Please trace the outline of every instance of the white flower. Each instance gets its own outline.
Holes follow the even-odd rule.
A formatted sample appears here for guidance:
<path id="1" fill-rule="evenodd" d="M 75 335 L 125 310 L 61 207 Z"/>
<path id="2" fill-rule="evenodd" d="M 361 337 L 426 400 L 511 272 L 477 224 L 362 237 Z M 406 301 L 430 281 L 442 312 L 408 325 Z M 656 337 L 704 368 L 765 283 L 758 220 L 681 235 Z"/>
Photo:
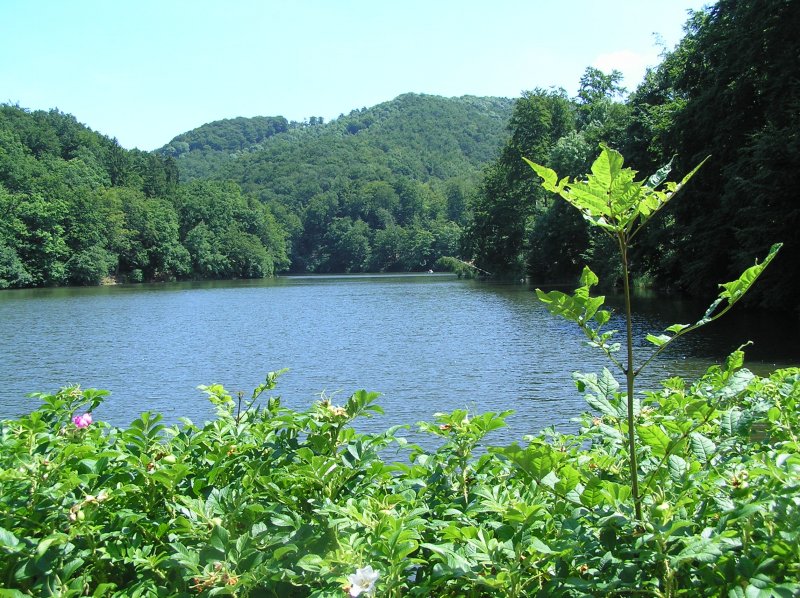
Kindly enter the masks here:
<path id="1" fill-rule="evenodd" d="M 356 570 L 356 573 L 348 576 L 348 581 L 350 585 L 350 597 L 358 597 L 362 592 L 367 593 L 371 593 L 374 589 L 374 585 L 380 573 L 376 571 L 369 565 Z"/>

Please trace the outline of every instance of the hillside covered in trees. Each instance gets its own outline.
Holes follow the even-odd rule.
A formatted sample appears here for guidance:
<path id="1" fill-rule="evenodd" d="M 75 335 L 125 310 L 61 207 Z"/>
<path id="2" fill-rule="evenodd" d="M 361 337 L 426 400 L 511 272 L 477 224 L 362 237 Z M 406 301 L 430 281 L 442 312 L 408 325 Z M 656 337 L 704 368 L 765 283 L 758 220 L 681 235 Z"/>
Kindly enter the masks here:
<path id="1" fill-rule="evenodd" d="M 358 110 L 325 124 L 320 117 L 299 124 L 274 119 L 254 124 L 247 119 L 217 121 L 180 136 L 159 151 L 163 156 L 174 156 L 183 181 L 198 178 L 233 181 L 270 208 L 288 233 L 291 272 L 415 271 L 431 268 L 439 257 L 457 255 L 470 191 L 479 181 L 482 167 L 494 158 L 505 141 L 513 100 L 464 96 L 457 99 L 407 93 L 390 102 Z"/>
<path id="2" fill-rule="evenodd" d="M 468 189 L 479 178 L 481 165 L 491 159 L 503 142 L 512 100 L 488 98 L 451 99 L 409 95 L 370 109 L 360 110 L 325 125 L 320 118 L 306 123 L 289 123 L 279 117 L 223 120 L 179 136 L 160 152 L 129 151 L 57 110 L 31 112 L 17 106 L 0 107 L 0 288 L 98 283 L 111 277 L 128 281 L 265 277 L 277 272 L 395 270 L 427 269 L 441 255 L 457 253 Z"/>
<path id="3" fill-rule="evenodd" d="M 288 266 L 285 235 L 268 208 L 230 183 L 202 182 L 179 184 L 174 160 L 150 153 L 124 150 L 113 140 L 95 133 L 77 122 L 74 117 L 55 110 L 29 112 L 17 106 L 0 105 L 0 288 L 12 287 L 97 284 L 111 276 L 130 281 L 172 280 L 177 278 L 266 277 Z"/>

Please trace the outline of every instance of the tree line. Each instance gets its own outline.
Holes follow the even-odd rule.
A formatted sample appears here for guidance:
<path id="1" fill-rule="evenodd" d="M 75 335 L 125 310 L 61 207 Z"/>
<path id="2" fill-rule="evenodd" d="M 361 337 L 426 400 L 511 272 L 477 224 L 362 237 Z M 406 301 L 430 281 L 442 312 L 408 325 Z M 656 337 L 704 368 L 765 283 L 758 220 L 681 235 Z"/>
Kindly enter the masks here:
<path id="1" fill-rule="evenodd" d="M 536 188 L 536 177 L 520 160 L 521 155 L 571 177 L 587 172 L 601 141 L 619 150 L 633 167 L 648 175 L 671 161 L 673 172 L 682 176 L 707 156 L 711 156 L 682 197 L 661 214 L 633 250 L 633 270 L 639 281 L 700 295 L 714 295 L 713 282 L 739 272 L 777 241 L 785 242 L 781 256 L 750 300 L 765 307 L 797 309 L 793 299 L 800 283 L 793 274 L 800 257 L 797 222 L 800 211 L 793 179 L 800 165 L 800 109 L 800 42 L 794 32 L 800 24 L 800 5 L 786 0 L 735 1 L 721 0 L 711 8 L 690 14 L 683 39 L 624 101 L 619 74 L 586 69 L 577 96 L 571 99 L 562 91 L 536 89 L 516 101 L 510 125 L 510 138 L 496 160 L 488 167 L 473 200 L 464 238 L 463 253 L 481 267 L 502 276 L 528 275 L 537 282 L 573 282 L 586 262 L 606 280 L 619 280 L 619 272 L 604 258 L 606 237 L 589 231 L 582 217 Z"/>
<path id="2" fill-rule="evenodd" d="M 116 141 L 96 133 L 60 111 L 30 111 L 15 105 L 0 105 L 0 288 L 63 285 L 93 285 L 105 280 L 138 281 L 265 277 L 280 272 L 412 271 L 431 268 L 440 256 L 458 254 L 468 192 L 480 175 L 480 168 L 501 147 L 512 100 L 492 98 L 442 98 L 410 94 L 369 109 L 356 110 L 328 124 L 319 116 L 298 124 L 276 116 L 218 121 L 179 136 L 159 151 L 151 153 L 122 149 Z"/>
<path id="3" fill-rule="evenodd" d="M 495 157 L 507 137 L 507 124 L 514 101 L 508 99 L 471 97 L 448 98 L 419 94 L 404 94 L 395 99 L 370 108 L 357 109 L 326 124 L 320 117 L 302 123 L 290 122 L 277 134 L 264 135 L 258 142 L 241 144 L 241 133 L 233 120 L 212 122 L 172 141 L 159 152 L 174 157 L 183 180 L 199 178 L 235 182 L 247 193 L 256 196 L 274 212 L 287 233 L 292 273 L 321 272 L 415 271 L 431 269 L 441 256 L 458 256 L 469 195 L 480 179 L 482 167 Z M 207 144 L 177 153 L 186 143 L 186 138 L 215 140 L 215 145 Z"/>
<path id="4" fill-rule="evenodd" d="M 30 112 L 17 106 L 5 105 L 0 110 L 0 288 L 61 285 L 92 285 L 111 277 L 132 281 L 269 276 L 288 265 L 285 235 L 267 206 L 244 194 L 235 184 L 207 181 L 180 184 L 174 159 L 151 153 L 123 150 L 116 141 L 98 134 L 78 123 L 74 117 L 55 110 Z"/>

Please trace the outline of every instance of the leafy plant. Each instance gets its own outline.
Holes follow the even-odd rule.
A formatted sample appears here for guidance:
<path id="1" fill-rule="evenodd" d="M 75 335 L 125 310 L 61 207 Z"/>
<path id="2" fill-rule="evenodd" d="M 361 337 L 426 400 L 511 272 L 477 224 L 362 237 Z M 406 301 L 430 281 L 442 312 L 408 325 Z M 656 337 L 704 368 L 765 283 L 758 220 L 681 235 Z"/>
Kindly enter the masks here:
<path id="1" fill-rule="evenodd" d="M 523 158 L 543 180 L 542 187 L 559 195 L 581 212 L 586 221 L 606 233 L 617 245 L 621 262 L 625 311 L 625 335 L 626 359 L 624 363 L 615 357 L 620 345 L 610 342 L 615 331 L 601 332 L 601 328 L 610 321 L 611 313 L 600 309 L 605 297 L 591 297 L 590 288 L 598 283 L 598 277 L 586 267 L 581 277 L 581 286 L 571 296 L 558 291 L 543 292 L 537 288 L 537 295 L 552 313 L 577 323 L 591 344 L 602 350 L 626 378 L 627 431 L 631 492 L 637 519 L 642 519 L 639 473 L 636 454 L 635 403 L 635 379 L 656 356 L 679 337 L 721 317 L 744 295 L 776 254 L 781 245 L 773 245 L 764 262 L 747 269 L 738 279 L 721 285 L 722 291 L 700 320 L 693 325 L 677 324 L 668 327 L 663 335 L 647 335 L 647 340 L 656 346 L 656 350 L 637 367 L 634 356 L 629 255 L 633 240 L 646 224 L 682 189 L 708 158 L 699 164 L 678 183 L 666 181 L 672 166 L 671 161 L 647 179 L 635 180 L 636 171 L 623 167 L 623 156 L 618 152 L 601 144 L 601 154 L 592 165 L 590 174 L 584 179 L 559 178 L 556 171 Z"/>
<path id="2" fill-rule="evenodd" d="M 105 392 L 72 387 L 36 396 L 43 404 L 29 415 L 0 424 L 0 596 L 184 596 L 189 594 L 251 596 L 475 596 L 606 596 L 611 595 L 800 596 L 800 508 L 800 370 L 792 368 L 761 379 L 742 368 L 743 353 L 739 352 L 692 384 L 674 377 L 639 401 L 636 418 L 643 513 L 635 518 L 626 481 L 626 400 L 610 373 L 579 377 L 595 415 L 582 415 L 579 434 L 561 434 L 551 429 L 511 446 L 485 447 L 485 442 L 510 414 L 456 411 L 419 426 L 442 444 L 428 449 L 409 445 L 396 428 L 377 434 L 360 434 L 351 427 L 355 418 L 378 412 L 377 394 L 359 390 L 340 406 L 324 397 L 304 411 L 287 410 L 276 396 L 265 396 L 277 381 L 271 373 L 244 410 L 221 386 L 206 386 L 218 418 L 202 425 L 164 426 L 158 414 L 143 414 L 124 429 L 112 428 L 95 417 L 85 427 L 73 418 L 101 410 Z M 394 446 L 404 451 L 404 463 L 388 460 Z"/>

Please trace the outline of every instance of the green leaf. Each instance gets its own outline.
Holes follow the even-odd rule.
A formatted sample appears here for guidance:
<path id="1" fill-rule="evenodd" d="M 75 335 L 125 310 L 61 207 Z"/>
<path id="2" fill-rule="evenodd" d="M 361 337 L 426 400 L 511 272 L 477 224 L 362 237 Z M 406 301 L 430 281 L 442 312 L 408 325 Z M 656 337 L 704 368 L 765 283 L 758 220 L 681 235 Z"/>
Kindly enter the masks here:
<path id="1" fill-rule="evenodd" d="M 748 586 L 745 588 L 744 593 L 745 598 L 781 598 L 783 597 L 790 598 L 797 595 L 797 589 L 796 584 L 783 584 L 777 585 L 774 580 L 764 573 L 758 573 L 750 578 Z"/>
<path id="2" fill-rule="evenodd" d="M 0 527 L 0 547 L 15 549 L 20 545 L 20 541 L 13 533 L 9 531 L 4 528 Z"/>
<path id="3" fill-rule="evenodd" d="M 442 571 L 442 567 L 434 567 L 434 577 L 446 576 L 450 577 L 464 575 L 472 569 L 473 564 L 463 556 L 459 554 L 452 549 L 452 545 L 443 545 L 428 543 L 422 543 L 420 546 L 427 549 L 443 558 L 446 569 Z"/>
<path id="4" fill-rule="evenodd" d="M 654 189 L 661 185 L 665 181 L 672 169 L 673 162 L 676 156 L 674 154 L 669 162 L 660 168 L 652 175 L 647 179 L 647 186 Z"/>
<path id="5" fill-rule="evenodd" d="M 516 443 L 510 446 L 499 449 L 495 449 L 494 452 L 504 455 L 523 471 L 538 482 L 545 478 L 548 474 L 552 473 L 558 461 L 552 447 L 546 444 L 536 445 L 531 445 L 522 450 Z"/>
<path id="6" fill-rule="evenodd" d="M 577 372 L 574 376 L 578 391 L 585 393 L 585 401 L 592 407 L 601 413 L 617 419 L 627 417 L 627 408 L 619 391 L 619 383 L 608 369 L 604 368 L 599 379 L 595 374 L 582 374 Z"/>
<path id="7" fill-rule="evenodd" d="M 555 171 L 547 167 L 535 163 L 524 157 L 523 159 L 543 180 L 542 186 L 549 191 L 554 192 L 558 192 L 558 178 Z"/>
<path id="8" fill-rule="evenodd" d="M 271 516 L 270 520 L 273 525 L 279 527 L 295 527 L 296 525 L 295 521 L 290 515 L 282 513 L 276 513 Z"/>
<path id="9" fill-rule="evenodd" d="M 703 463 L 707 463 L 712 458 L 714 453 L 716 450 L 716 445 L 708 438 L 697 432 L 692 432 L 690 435 L 690 445 L 692 453 L 697 459 Z"/>
<path id="10" fill-rule="evenodd" d="M 603 488 L 603 483 L 601 479 L 593 476 L 585 486 L 580 496 L 580 500 L 583 505 L 590 508 L 600 505 L 604 501 Z"/>
<path id="11" fill-rule="evenodd" d="M 213 530 L 209 541 L 210 545 L 224 553 L 226 551 L 229 540 L 229 532 L 224 528 L 220 526 L 215 526 Z"/>
<path id="12" fill-rule="evenodd" d="M 639 437 L 646 445 L 650 447 L 654 456 L 663 457 L 666 453 L 670 444 L 670 438 L 658 425 L 641 425 L 636 427 Z"/>
<path id="13" fill-rule="evenodd" d="M 743 413 L 737 408 L 735 407 L 722 413 L 720 417 L 720 427 L 723 433 L 729 436 L 733 436 L 740 433 L 740 427 Z"/>
<path id="14" fill-rule="evenodd" d="M 664 334 L 656 336 L 651 334 L 646 335 L 646 340 L 651 343 L 658 347 L 662 346 L 671 340 L 672 337 Z"/>
<path id="15" fill-rule="evenodd" d="M 587 266 L 584 266 L 580 279 L 580 284 L 584 287 L 589 288 L 598 284 L 599 283 L 599 279 L 595 273 Z"/>
<path id="16" fill-rule="evenodd" d="M 273 551 L 271 556 L 275 560 L 280 560 L 284 555 L 298 552 L 298 547 L 294 544 L 290 544 L 288 545 L 279 547 Z"/>
<path id="17" fill-rule="evenodd" d="M 680 482 L 688 470 L 688 464 L 682 457 L 673 454 L 668 457 L 668 469 L 670 477 L 674 482 Z"/>
<path id="18" fill-rule="evenodd" d="M 566 495 L 576 487 L 580 481 L 580 475 L 576 469 L 569 465 L 566 465 L 557 472 L 558 481 L 555 485 L 554 489 L 562 495 Z"/>
<path id="19" fill-rule="evenodd" d="M 595 177 L 598 184 L 605 188 L 610 188 L 615 180 L 620 174 L 624 160 L 622 155 L 619 152 L 601 144 L 601 153 L 592 165 L 591 172 Z"/>
<path id="20" fill-rule="evenodd" d="M 303 570 L 315 573 L 320 571 L 324 563 L 323 558 L 319 555 L 311 553 L 305 555 L 298 560 L 297 566 Z"/>
<path id="21" fill-rule="evenodd" d="M 673 324 L 665 329 L 666 332 L 670 332 L 674 334 L 678 334 L 679 333 L 685 329 L 690 327 L 690 325 L 686 324 Z"/>
<path id="22" fill-rule="evenodd" d="M 749 290 L 756 280 L 773 259 L 782 246 L 782 243 L 775 243 L 770 249 L 768 254 L 760 265 L 756 260 L 756 264 L 745 270 L 737 280 L 719 285 L 723 290 L 718 297 L 722 299 L 727 299 L 730 306 L 737 301 Z"/>
<path id="23" fill-rule="evenodd" d="M 673 567 L 677 566 L 688 561 L 695 561 L 703 563 L 713 563 L 723 554 L 718 540 L 714 538 L 693 537 L 689 539 L 688 543 L 680 553 L 670 558 L 670 561 Z"/>
<path id="24" fill-rule="evenodd" d="M 530 542 L 530 548 L 534 551 L 543 554 L 558 554 L 537 537 L 531 537 Z"/>

